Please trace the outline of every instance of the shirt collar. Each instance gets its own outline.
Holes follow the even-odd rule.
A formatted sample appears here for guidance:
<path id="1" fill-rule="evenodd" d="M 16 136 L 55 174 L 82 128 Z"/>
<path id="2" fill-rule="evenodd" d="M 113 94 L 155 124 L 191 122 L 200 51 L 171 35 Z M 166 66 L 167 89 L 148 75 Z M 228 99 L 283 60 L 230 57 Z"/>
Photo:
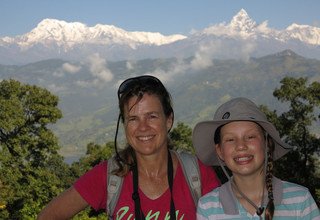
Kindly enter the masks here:
<path id="1" fill-rule="evenodd" d="M 239 212 L 237 204 L 237 199 L 233 192 L 231 185 L 231 181 L 228 181 L 220 187 L 219 194 L 219 198 L 225 213 L 226 214 L 231 215 L 235 215 L 239 214 Z M 281 203 L 282 199 L 283 190 L 282 181 L 279 179 L 273 176 L 272 181 L 273 189 L 274 203 L 275 205 L 279 205 Z M 264 205 L 265 207 L 268 201 L 267 192 L 265 195 L 264 201 Z"/>

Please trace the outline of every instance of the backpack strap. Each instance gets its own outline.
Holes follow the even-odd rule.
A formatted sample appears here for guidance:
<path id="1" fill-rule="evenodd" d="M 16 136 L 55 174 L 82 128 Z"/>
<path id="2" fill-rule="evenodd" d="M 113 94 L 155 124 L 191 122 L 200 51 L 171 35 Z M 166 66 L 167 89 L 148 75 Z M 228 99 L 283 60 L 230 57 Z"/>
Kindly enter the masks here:
<path id="1" fill-rule="evenodd" d="M 191 193 L 194 201 L 195 206 L 197 206 L 198 201 L 201 196 L 201 182 L 199 165 L 197 159 L 197 157 L 191 154 L 184 151 L 177 151 L 176 154 L 182 167 L 183 172 L 185 177 L 187 180 L 189 187 Z"/>
<path id="2" fill-rule="evenodd" d="M 123 177 L 120 177 L 116 175 L 112 174 L 112 171 L 118 167 L 117 165 L 114 157 L 113 157 L 108 160 L 107 169 L 107 201 L 106 208 L 109 219 L 113 219 L 110 217 L 112 216 L 119 198 L 123 182 Z"/>
<path id="3" fill-rule="evenodd" d="M 184 151 L 170 151 L 175 153 L 181 165 L 184 175 L 187 180 L 188 185 L 194 201 L 196 207 L 198 201 L 201 196 L 201 182 L 199 166 L 197 159 L 197 157 L 191 154 Z M 113 157 L 108 160 L 107 171 L 107 201 L 106 208 L 109 219 L 113 219 L 111 217 L 113 214 L 114 210 L 119 198 L 122 187 L 123 181 L 123 177 L 120 177 L 111 173 L 114 169 L 118 168 L 114 157 Z"/>

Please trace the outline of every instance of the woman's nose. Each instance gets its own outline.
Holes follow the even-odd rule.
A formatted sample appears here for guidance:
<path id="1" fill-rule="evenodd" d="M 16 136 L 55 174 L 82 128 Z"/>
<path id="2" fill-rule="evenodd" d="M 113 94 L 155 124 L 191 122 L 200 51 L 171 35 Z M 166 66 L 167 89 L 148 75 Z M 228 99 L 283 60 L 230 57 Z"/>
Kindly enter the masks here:
<path id="1" fill-rule="evenodd" d="M 149 125 L 148 126 L 148 121 L 145 119 L 141 119 L 139 122 L 139 124 L 138 129 L 141 130 L 146 130 L 147 129 Z"/>

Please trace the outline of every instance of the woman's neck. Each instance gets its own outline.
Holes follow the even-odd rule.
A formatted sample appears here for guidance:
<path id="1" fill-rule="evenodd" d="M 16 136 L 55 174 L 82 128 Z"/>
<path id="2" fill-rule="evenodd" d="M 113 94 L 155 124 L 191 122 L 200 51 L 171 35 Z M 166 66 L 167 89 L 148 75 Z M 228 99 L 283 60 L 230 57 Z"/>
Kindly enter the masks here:
<path id="1" fill-rule="evenodd" d="M 159 198 L 169 188 L 168 177 L 168 152 L 165 157 L 156 156 L 154 157 L 145 157 L 137 158 L 138 165 L 139 181 L 139 187 L 148 198 L 153 199 Z M 173 176 L 175 176 L 176 171 L 178 164 L 178 160 L 175 154 L 171 154 L 173 165 Z"/>
<path id="2" fill-rule="evenodd" d="M 162 177 L 165 175 L 167 175 L 168 151 L 162 151 L 164 152 L 159 152 L 159 154 L 151 155 L 137 155 L 137 159 L 138 169 L 139 175 L 142 175 L 146 177 L 156 178 L 157 177 Z"/>

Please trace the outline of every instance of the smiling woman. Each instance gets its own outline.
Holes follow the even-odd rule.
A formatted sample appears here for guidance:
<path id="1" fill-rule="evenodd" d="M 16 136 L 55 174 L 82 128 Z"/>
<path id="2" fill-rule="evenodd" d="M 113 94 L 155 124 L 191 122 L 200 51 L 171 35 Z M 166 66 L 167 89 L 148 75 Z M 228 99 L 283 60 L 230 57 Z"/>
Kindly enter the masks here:
<path id="1" fill-rule="evenodd" d="M 183 162 L 179 153 L 173 150 L 168 134 L 172 127 L 174 120 L 174 113 L 172 107 L 171 96 L 160 80 L 152 76 L 145 75 L 127 79 L 119 86 L 118 95 L 120 113 L 119 114 L 115 138 L 115 156 L 107 161 L 103 161 L 78 179 L 73 186 L 51 201 L 40 213 L 38 219 L 68 219 L 88 206 L 92 207 L 96 210 L 105 209 L 110 219 L 148 219 L 152 216 L 157 216 L 157 219 L 179 219 L 194 220 L 196 216 L 196 209 L 197 199 L 194 200 L 194 193 L 189 186 L 189 176 L 186 174 L 192 170 L 185 170 L 185 161 Z M 189 155 L 185 160 L 196 164 L 196 168 L 199 172 L 200 196 L 221 185 L 213 169 L 203 164 L 193 155 Z M 120 122 L 123 122 L 127 144 L 124 149 L 118 151 L 117 136 Z M 115 204 L 111 204 L 107 201 L 117 189 L 119 198 Z M 120 186 L 116 184 L 115 177 L 122 180 Z M 112 163 L 115 168 L 109 170 Z"/>

